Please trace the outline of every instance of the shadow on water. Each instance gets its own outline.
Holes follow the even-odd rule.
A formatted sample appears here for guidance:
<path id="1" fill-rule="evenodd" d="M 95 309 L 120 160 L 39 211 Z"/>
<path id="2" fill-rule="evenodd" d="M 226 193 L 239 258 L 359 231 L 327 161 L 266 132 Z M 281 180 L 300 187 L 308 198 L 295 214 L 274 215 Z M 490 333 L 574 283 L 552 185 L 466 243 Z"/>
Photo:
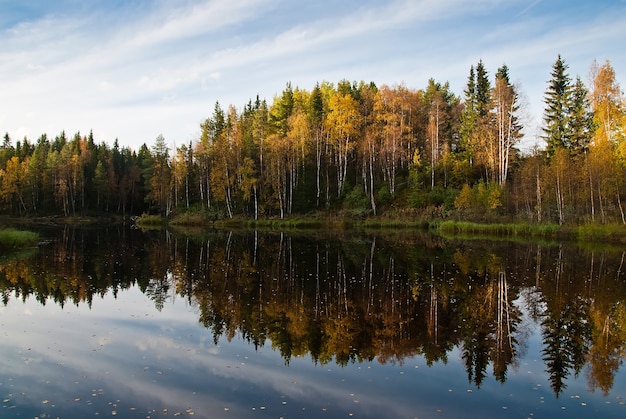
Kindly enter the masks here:
<path id="1" fill-rule="evenodd" d="M 539 328 L 542 341 L 542 359 L 556 397 L 566 389 L 568 377 L 579 375 L 585 367 L 589 389 L 609 393 L 626 352 L 626 284 L 624 278 L 624 251 L 583 249 L 570 244 L 539 244 L 454 240 L 425 234 L 359 235 L 258 233 L 217 231 L 201 236 L 174 235 L 166 231 L 141 232 L 120 226 L 107 228 L 69 227 L 40 231 L 48 241 L 32 256 L 0 260 L 0 289 L 5 306 L 12 299 L 36 298 L 41 304 L 90 304 L 100 296 L 137 287 L 161 309 L 172 296 L 185 299 L 198 310 L 199 322 L 209 331 L 214 341 L 239 335 L 256 348 L 270 344 L 288 363 L 296 357 L 310 357 L 315 364 L 346 364 L 364 361 L 402 364 L 407 357 L 422 356 L 429 364 L 447 361 L 452 350 L 459 350 L 469 381 L 480 387 L 489 372 L 502 383 L 524 353 L 531 328 Z"/>

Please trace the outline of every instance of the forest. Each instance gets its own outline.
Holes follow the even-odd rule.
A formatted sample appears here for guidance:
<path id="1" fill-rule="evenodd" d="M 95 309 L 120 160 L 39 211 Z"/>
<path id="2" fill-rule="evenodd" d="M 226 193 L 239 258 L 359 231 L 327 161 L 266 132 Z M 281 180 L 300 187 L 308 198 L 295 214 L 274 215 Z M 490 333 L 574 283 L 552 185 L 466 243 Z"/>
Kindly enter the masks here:
<path id="1" fill-rule="evenodd" d="M 547 78 L 541 135 L 546 147 L 520 152 L 524 131 L 519 87 L 511 82 L 510 69 L 504 64 L 491 76 L 482 60 L 471 66 L 462 98 L 450 90 L 449 84 L 430 79 L 424 89 L 412 89 L 403 84 L 378 86 L 373 82 L 320 82 L 309 91 L 288 84 L 270 103 L 257 97 L 239 109 L 216 102 L 212 114 L 201 123 L 199 138 L 172 150 L 162 135 L 137 150 L 95 141 L 92 133 L 68 135 L 63 131 L 53 138 L 44 133 L 37 139 L 12 140 L 7 133 L 0 147 L 0 214 L 15 216 L 85 216 L 153 214 L 171 218 L 181 214 L 199 214 L 210 220 L 233 218 L 260 219 L 329 214 L 357 218 L 384 216 L 401 219 L 459 218 L 482 221 L 504 219 L 543 223 L 573 224 L 590 223 L 626 223 L 621 196 L 626 194 L 626 102 L 610 62 L 591 64 L 588 84 L 579 77 L 570 75 L 565 61 L 559 54 Z"/>

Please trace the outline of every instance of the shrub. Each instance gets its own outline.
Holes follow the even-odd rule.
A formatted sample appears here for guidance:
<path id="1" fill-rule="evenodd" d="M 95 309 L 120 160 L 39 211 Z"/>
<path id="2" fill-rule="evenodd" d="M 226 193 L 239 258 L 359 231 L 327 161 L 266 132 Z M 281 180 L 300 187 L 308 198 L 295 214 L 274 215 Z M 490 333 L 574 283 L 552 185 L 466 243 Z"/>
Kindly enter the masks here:
<path id="1" fill-rule="evenodd" d="M 345 207 L 349 209 L 369 209 L 370 204 L 368 196 L 364 193 L 363 189 L 359 186 L 355 186 L 345 197 L 344 202 Z"/>
<path id="2" fill-rule="evenodd" d="M 7 249 L 14 249 L 23 248 L 35 245 L 39 239 L 39 235 L 36 233 L 28 231 L 23 231 L 9 228 L 0 230 L 0 248 Z"/>

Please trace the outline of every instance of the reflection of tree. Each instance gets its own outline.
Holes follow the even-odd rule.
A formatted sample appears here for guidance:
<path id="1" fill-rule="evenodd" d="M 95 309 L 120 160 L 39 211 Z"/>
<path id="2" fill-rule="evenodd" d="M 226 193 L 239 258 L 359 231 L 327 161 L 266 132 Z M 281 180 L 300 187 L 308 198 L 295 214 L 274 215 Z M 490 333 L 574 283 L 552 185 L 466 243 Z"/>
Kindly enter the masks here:
<path id="1" fill-rule="evenodd" d="M 590 329 L 586 321 L 588 313 L 586 302 L 579 300 L 567 304 L 558 312 L 547 311 L 542 321 L 542 327 L 544 339 L 543 359 L 550 377 L 551 386 L 557 397 L 566 387 L 564 382 L 572 370 L 577 376 L 584 365 L 586 355 L 589 348 Z"/>
<path id="2" fill-rule="evenodd" d="M 606 395 L 613 386 L 614 377 L 626 356 L 626 308 L 625 301 L 623 300 L 610 307 L 610 312 L 605 315 L 595 311 L 592 313 L 593 325 L 593 342 L 588 357 L 588 361 L 590 365 L 588 376 L 589 385 L 592 390 L 598 388 Z"/>
<path id="3" fill-rule="evenodd" d="M 310 356 L 314 362 L 344 364 L 376 359 L 379 363 L 401 363 L 410 356 L 423 356 L 427 363 L 446 362 L 452 349 L 459 346 L 470 381 L 481 387 L 491 366 L 495 379 L 503 383 L 524 346 L 521 303 L 530 320 L 540 323 L 544 339 L 544 359 L 555 394 L 563 392 L 568 375 L 578 374 L 587 359 L 589 386 L 608 392 L 626 351 L 626 287 L 621 274 L 621 254 L 591 254 L 562 247 L 472 243 L 450 246 L 435 238 L 398 235 L 390 238 L 361 236 L 352 239 L 321 232 L 318 237 L 277 234 L 213 232 L 203 238 L 178 236 L 162 232 L 143 233 L 122 228 L 101 229 L 67 228 L 31 259 L 6 261 L 0 267 L 0 289 L 5 305 L 13 298 L 35 297 L 39 302 L 90 304 L 94 297 L 136 285 L 161 309 L 168 299 L 179 295 L 198 311 L 199 322 L 210 330 L 216 343 L 222 336 L 231 340 L 236 334 L 257 347 L 270 343 L 289 362 L 294 357 Z M 589 265 L 588 275 L 574 267 Z"/>
<path id="4" fill-rule="evenodd" d="M 461 267 L 472 279 L 467 285 L 467 295 L 461 307 L 461 334 L 463 349 L 462 353 L 469 381 L 480 387 L 486 375 L 486 371 L 490 362 L 493 366 L 493 372 L 496 379 L 501 382 L 505 382 L 508 366 L 515 361 L 517 341 L 516 335 L 517 327 L 521 320 L 521 311 L 511 303 L 517 298 L 517 289 L 512 291 L 507 279 L 506 267 L 502 267 L 502 262 L 500 258 L 491 253 L 484 254 L 476 261 L 469 260 L 466 255 L 456 253 L 455 258 Z M 513 295 L 509 296 L 511 291 Z"/>
<path id="5" fill-rule="evenodd" d="M 545 281 L 543 294 L 546 304 L 546 309 L 541 320 L 541 324 L 544 340 L 543 359 L 546 365 L 546 369 L 550 376 L 551 387 L 557 396 L 566 388 L 565 380 L 572 371 L 578 375 L 585 363 L 585 357 L 589 349 L 591 331 L 588 322 L 588 301 L 579 294 L 571 296 L 569 273 L 565 271 L 564 249 L 560 245 L 554 271 L 554 279 Z"/>
<path id="6" fill-rule="evenodd" d="M 31 296 L 43 304 L 50 300 L 62 306 L 69 302 L 75 304 L 86 303 L 90 306 L 94 297 L 109 292 L 116 294 L 119 289 L 127 289 L 135 283 L 135 278 L 141 278 L 141 250 L 125 228 L 98 229 L 80 228 L 67 226 L 57 232 L 43 231 L 44 236 L 52 235 L 51 239 L 41 248 L 38 253 L 27 259 L 12 260 L 0 266 L 0 287 L 6 295 L 7 290 L 11 290 L 17 298 L 25 299 Z M 3 303 L 10 301 L 8 296 Z"/>
<path id="7" fill-rule="evenodd" d="M 495 285 L 496 315 L 495 346 L 492 349 L 492 357 L 494 375 L 498 381 L 505 382 L 508 367 L 514 360 L 516 353 L 517 340 L 516 336 L 517 328 L 521 318 L 521 312 L 512 302 L 509 298 L 509 286 L 506 274 L 503 270 L 498 273 L 497 287 Z"/>
<path id="8" fill-rule="evenodd" d="M 598 279 L 606 292 L 598 294 L 591 305 L 590 312 L 592 331 L 592 344 L 587 358 L 589 365 L 587 376 L 590 389 L 600 389 L 606 396 L 613 386 L 614 378 L 626 355 L 626 294 L 624 290 L 623 272 L 622 271 L 625 253 L 622 253 L 619 267 L 614 277 L 602 277 Z M 592 262 L 590 270 L 594 271 L 594 266 Z"/>
<path id="9" fill-rule="evenodd" d="M 170 284 L 166 277 L 158 277 L 151 280 L 146 288 L 143 292 L 155 303 L 155 307 L 158 311 L 162 311 L 165 303 L 167 301 Z"/>
<path id="10" fill-rule="evenodd" d="M 490 332 L 492 327 L 491 310 L 488 299 L 487 291 L 486 287 L 475 287 L 474 291 L 470 291 L 471 297 L 466 300 L 465 308 L 462 312 L 462 319 L 461 336 L 463 340 L 463 347 L 462 354 L 464 359 L 469 382 L 474 382 L 479 388 L 485 376 L 489 360 L 488 356 L 490 347 L 493 343 L 491 340 Z"/>

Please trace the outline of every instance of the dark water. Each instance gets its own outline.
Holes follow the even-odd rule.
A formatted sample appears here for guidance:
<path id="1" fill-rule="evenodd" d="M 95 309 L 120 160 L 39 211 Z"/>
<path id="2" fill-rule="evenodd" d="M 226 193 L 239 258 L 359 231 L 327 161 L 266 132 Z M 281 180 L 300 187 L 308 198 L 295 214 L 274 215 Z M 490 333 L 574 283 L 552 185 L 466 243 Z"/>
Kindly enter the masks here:
<path id="1" fill-rule="evenodd" d="M 192 237 L 164 232 L 143 232 L 122 227 L 107 228 L 66 228 L 41 230 L 45 240 L 34 254 L 0 255 L 0 418 L 168 417 L 235 418 L 247 417 L 398 418 L 516 417 L 521 418 L 586 417 L 626 417 L 626 376 L 621 365 L 626 354 L 626 270 L 624 250 L 581 248 L 572 244 L 459 241 L 426 235 L 359 235 L 214 232 Z"/>

